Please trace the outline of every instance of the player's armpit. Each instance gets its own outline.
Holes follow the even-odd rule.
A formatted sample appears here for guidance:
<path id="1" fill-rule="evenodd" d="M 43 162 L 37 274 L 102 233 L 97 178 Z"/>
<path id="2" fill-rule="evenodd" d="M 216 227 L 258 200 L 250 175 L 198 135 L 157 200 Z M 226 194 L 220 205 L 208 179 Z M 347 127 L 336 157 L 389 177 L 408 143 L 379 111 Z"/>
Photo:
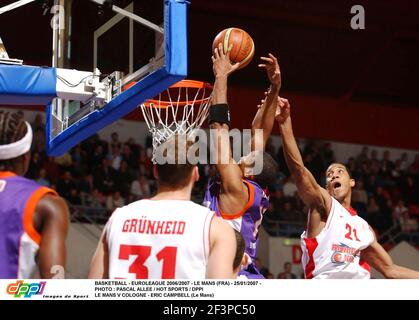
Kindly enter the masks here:
<path id="1" fill-rule="evenodd" d="M 239 208 L 239 210 L 248 202 L 248 192 L 247 188 L 242 181 L 243 174 L 238 165 L 232 157 L 231 153 L 229 136 L 226 124 L 221 125 L 215 122 L 211 124 L 212 143 L 211 150 L 215 154 L 216 166 L 220 176 L 222 189 L 221 204 L 222 209 L 227 212 L 231 211 L 234 212 L 238 210 L 233 208 Z"/>
<path id="2" fill-rule="evenodd" d="M 253 185 L 241 179 L 242 189 L 236 193 L 233 192 L 227 193 L 222 190 L 219 196 L 219 211 L 222 217 L 223 218 L 228 220 L 240 218 L 253 204 L 255 191 Z"/>
<path id="3" fill-rule="evenodd" d="M 45 195 L 39 202 L 36 208 L 36 217 L 35 225 L 37 225 L 41 235 L 42 235 L 39 252 L 38 261 L 41 278 L 64 278 L 65 274 L 66 256 L 66 239 L 68 230 L 69 218 L 69 211 L 66 202 L 60 197 L 52 195 Z"/>
<path id="4" fill-rule="evenodd" d="M 317 210 L 321 214 L 322 218 L 327 218 L 328 214 L 329 214 L 332 203 L 331 197 L 327 191 L 321 187 L 320 187 L 311 173 L 307 168 L 304 167 L 300 170 L 293 172 L 293 175 L 299 195 L 305 204 L 311 209 Z"/>
<path id="5" fill-rule="evenodd" d="M 236 241 L 233 229 L 231 227 L 228 223 L 217 217 L 214 217 L 211 223 L 210 236 L 210 251 L 206 273 L 206 278 L 219 279 L 232 279 L 234 276 L 233 264 L 236 251 Z"/>

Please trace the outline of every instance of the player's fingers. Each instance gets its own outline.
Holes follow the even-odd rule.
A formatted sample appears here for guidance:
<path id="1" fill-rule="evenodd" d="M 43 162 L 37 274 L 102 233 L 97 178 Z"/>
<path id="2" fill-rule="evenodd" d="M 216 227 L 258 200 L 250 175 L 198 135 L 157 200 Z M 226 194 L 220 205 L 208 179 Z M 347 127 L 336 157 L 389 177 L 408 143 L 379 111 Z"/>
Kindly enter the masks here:
<path id="1" fill-rule="evenodd" d="M 284 100 L 282 97 L 277 97 L 279 98 L 278 101 L 279 105 L 282 107 L 285 105 Z"/>
<path id="2" fill-rule="evenodd" d="M 215 47 L 214 54 L 215 59 L 219 59 L 220 55 L 219 54 L 219 50 L 220 49 L 216 48 Z"/>
<path id="3" fill-rule="evenodd" d="M 271 64 L 275 61 L 271 58 L 265 57 L 261 57 L 261 60 L 268 62 L 270 64 Z"/>
<path id="4" fill-rule="evenodd" d="M 223 49 L 223 45 L 220 43 L 219 42 L 218 49 L 218 53 L 220 57 L 225 56 L 225 53 Z"/>
<path id="5" fill-rule="evenodd" d="M 277 58 L 272 54 L 270 53 L 268 54 L 269 56 L 273 61 L 273 62 L 277 62 L 278 61 Z"/>
<path id="6" fill-rule="evenodd" d="M 266 64 L 258 64 L 258 67 L 262 68 L 266 68 Z"/>
<path id="7" fill-rule="evenodd" d="M 236 64 L 235 62 L 232 66 L 233 70 L 237 70 L 240 66 L 240 64 L 238 61 Z"/>

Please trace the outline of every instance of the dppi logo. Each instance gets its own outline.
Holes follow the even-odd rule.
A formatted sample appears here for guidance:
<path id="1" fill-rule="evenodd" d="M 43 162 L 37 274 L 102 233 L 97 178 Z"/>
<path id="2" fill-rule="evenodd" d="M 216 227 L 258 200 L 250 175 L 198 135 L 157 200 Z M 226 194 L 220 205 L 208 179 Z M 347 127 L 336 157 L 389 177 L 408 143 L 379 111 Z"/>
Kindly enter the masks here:
<path id="1" fill-rule="evenodd" d="M 24 281 L 20 280 L 19 280 L 14 283 L 9 284 L 6 290 L 8 294 L 13 295 L 18 298 L 22 297 L 27 298 L 31 298 L 33 294 L 34 295 L 41 295 L 43 292 L 45 288 L 46 282 L 42 281 L 38 283 L 24 283 Z"/>

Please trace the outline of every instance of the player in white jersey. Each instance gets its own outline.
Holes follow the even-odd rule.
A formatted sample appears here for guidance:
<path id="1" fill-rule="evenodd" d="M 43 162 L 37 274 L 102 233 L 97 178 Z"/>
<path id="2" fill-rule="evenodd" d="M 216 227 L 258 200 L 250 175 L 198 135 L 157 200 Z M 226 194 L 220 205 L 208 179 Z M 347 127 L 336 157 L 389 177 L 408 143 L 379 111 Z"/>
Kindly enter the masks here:
<path id="1" fill-rule="evenodd" d="M 234 278 L 232 266 L 236 250 L 236 242 L 233 230 L 228 224 L 208 209 L 190 201 L 193 185 L 199 178 L 197 165 L 185 164 L 156 164 L 154 168 L 154 174 L 158 184 L 158 192 L 152 199 L 140 200 L 115 211 L 106 226 L 92 261 L 89 278 L 138 279 L 175 279 Z M 175 148 L 175 159 L 180 159 L 178 152 L 187 152 L 187 146 L 182 147 L 180 142 L 184 139 L 176 139 Z"/>
<path id="2" fill-rule="evenodd" d="M 319 186 L 311 173 L 305 167 L 293 134 L 289 103 L 286 99 L 278 98 L 278 106 L 276 118 L 279 125 L 282 138 L 285 158 L 290 171 L 294 177 L 300 197 L 309 208 L 307 228 L 301 237 L 301 244 L 303 252 L 302 262 L 306 278 L 333 278 L 340 279 L 344 278 L 359 279 L 370 278 L 369 265 L 373 267 L 387 278 L 419 278 L 419 272 L 395 265 L 389 255 L 377 241 L 373 231 L 366 221 L 359 217 L 351 206 L 351 188 L 355 186 L 355 181 L 351 177 L 345 165 L 338 163 L 331 164 L 326 172 L 326 189 Z"/>

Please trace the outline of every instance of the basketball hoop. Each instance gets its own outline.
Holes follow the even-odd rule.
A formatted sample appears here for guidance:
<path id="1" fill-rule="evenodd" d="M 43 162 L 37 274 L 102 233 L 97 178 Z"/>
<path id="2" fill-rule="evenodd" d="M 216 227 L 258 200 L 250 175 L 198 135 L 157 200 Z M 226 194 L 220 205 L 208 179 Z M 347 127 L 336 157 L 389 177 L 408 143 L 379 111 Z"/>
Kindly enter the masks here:
<path id="1" fill-rule="evenodd" d="M 153 161 L 154 159 L 154 152 L 158 146 L 166 141 L 175 135 L 186 135 L 187 139 L 194 139 L 195 130 L 200 128 L 208 115 L 211 98 L 212 88 L 210 84 L 199 81 L 187 80 L 182 80 L 167 89 L 161 93 L 154 99 L 148 100 L 140 106 L 146 123 L 153 138 Z"/>

